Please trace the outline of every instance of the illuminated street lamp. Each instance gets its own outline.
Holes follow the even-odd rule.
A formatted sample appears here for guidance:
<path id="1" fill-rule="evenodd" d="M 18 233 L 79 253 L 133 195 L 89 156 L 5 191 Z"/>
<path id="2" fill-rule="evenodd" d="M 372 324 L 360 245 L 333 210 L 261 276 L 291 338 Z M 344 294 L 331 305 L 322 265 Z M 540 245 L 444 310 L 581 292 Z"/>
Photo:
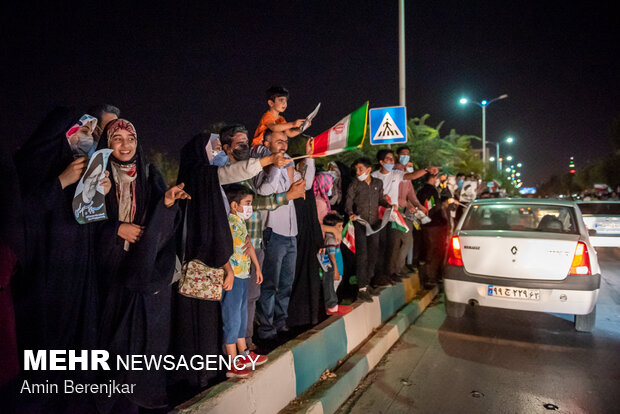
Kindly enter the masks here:
<path id="1" fill-rule="evenodd" d="M 461 98 L 459 102 L 464 105 L 468 103 L 472 103 L 478 105 L 482 110 L 482 153 L 483 169 L 486 169 L 486 107 L 495 101 L 507 98 L 508 94 L 504 94 L 491 100 L 482 100 L 481 102 L 471 101 L 466 98 Z M 496 155 L 499 157 L 499 154 Z"/>
<path id="2" fill-rule="evenodd" d="M 511 161 L 513 160 L 513 157 L 512 156 L 508 156 L 507 155 L 506 160 Z"/>
<path id="3" fill-rule="evenodd" d="M 487 141 L 487 143 L 491 144 L 495 144 L 496 148 L 496 157 L 492 157 L 488 160 L 492 161 L 497 160 L 497 170 L 501 172 L 503 158 L 500 157 L 500 144 L 503 142 L 497 142 Z M 514 138 L 512 137 L 508 137 L 503 141 L 506 143 L 512 143 L 514 142 Z"/>

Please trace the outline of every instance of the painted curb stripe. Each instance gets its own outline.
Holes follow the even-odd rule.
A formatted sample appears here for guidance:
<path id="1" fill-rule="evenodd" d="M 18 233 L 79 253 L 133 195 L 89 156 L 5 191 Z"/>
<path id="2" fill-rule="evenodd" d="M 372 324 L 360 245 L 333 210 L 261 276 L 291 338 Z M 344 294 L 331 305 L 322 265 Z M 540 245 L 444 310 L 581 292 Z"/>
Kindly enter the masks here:
<path id="1" fill-rule="evenodd" d="M 349 358 L 354 366 L 350 367 L 345 363 L 338 371 L 339 376 L 337 380 L 313 399 L 322 402 L 322 413 L 328 414 L 335 413 L 340 406 L 348 399 L 365 375 L 373 369 L 379 361 L 389 350 L 405 331 L 421 314 L 432 300 L 439 293 L 436 287 L 420 299 L 409 304 L 403 309 L 368 341 L 356 354 Z M 351 380 L 366 371 L 355 383 L 351 384 Z M 308 410 L 303 409 L 297 412 L 309 413 Z M 343 381 L 344 385 L 340 387 L 339 382 Z M 311 406 L 315 407 L 316 403 L 312 401 Z"/>
<path id="2" fill-rule="evenodd" d="M 315 383 L 326 369 L 330 369 L 337 365 L 338 361 L 346 356 L 347 352 L 347 339 L 344 320 L 340 317 L 338 320 L 321 330 L 304 341 L 292 348 L 294 360 L 294 370 L 296 378 L 296 394 L 299 395 Z"/>

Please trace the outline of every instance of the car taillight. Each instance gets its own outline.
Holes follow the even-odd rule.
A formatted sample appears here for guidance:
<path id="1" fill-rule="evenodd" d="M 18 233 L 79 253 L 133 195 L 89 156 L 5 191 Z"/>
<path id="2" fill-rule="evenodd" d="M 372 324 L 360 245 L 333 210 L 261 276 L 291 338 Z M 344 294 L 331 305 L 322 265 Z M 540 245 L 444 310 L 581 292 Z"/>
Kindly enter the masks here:
<path id="1" fill-rule="evenodd" d="M 449 251 L 448 264 L 456 266 L 464 266 L 462 258 L 461 251 L 460 241 L 458 236 L 453 236 L 451 240 L 451 245 Z"/>
<path id="2" fill-rule="evenodd" d="M 578 242 L 575 252 L 573 260 L 571 266 L 569 274 L 572 275 L 591 275 L 591 270 L 589 256 L 588 251 L 586 245 L 582 242 Z"/>

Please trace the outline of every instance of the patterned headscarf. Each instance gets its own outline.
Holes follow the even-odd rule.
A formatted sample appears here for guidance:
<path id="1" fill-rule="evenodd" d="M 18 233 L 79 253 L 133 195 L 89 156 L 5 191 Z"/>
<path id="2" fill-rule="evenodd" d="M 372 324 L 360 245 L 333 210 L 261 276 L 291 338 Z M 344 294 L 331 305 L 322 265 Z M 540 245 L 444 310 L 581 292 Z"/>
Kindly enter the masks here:
<path id="1" fill-rule="evenodd" d="M 334 178 L 332 175 L 326 172 L 321 172 L 316 174 L 314 179 L 313 186 L 314 193 L 317 198 L 321 198 L 325 201 L 327 206 L 328 212 L 331 210 L 328 194 L 330 187 L 333 187 Z"/>
<path id="2" fill-rule="evenodd" d="M 126 130 L 135 136 L 136 140 L 138 137 L 134 125 L 130 122 L 121 118 L 110 121 L 107 127 L 107 131 L 108 147 L 110 146 L 110 141 L 116 131 L 121 130 L 121 129 Z"/>

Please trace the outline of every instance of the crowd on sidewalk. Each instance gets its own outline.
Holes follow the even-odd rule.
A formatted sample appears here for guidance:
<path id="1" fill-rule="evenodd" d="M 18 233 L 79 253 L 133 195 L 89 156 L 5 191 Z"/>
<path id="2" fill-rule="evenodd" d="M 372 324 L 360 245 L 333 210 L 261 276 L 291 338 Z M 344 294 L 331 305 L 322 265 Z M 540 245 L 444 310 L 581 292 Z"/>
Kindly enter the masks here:
<path id="1" fill-rule="evenodd" d="M 293 333 L 311 327 L 331 315 L 347 315 L 353 301 L 372 302 L 383 287 L 400 283 L 415 266 L 426 289 L 439 284 L 449 234 L 464 205 L 477 196 L 470 191 L 469 176 L 449 177 L 434 166 L 414 170 L 409 146 L 379 151 L 375 160 L 360 158 L 349 165 L 334 161 L 322 172 L 311 157 L 313 140 L 300 133 L 304 119 L 288 122 L 282 117 L 290 96 L 284 87 L 271 87 L 266 94 L 267 109 L 252 136 L 243 124 L 228 124 L 215 134 L 200 132 L 181 148 L 177 184 L 169 188 L 143 148 L 150 141 L 112 105 L 100 105 L 83 114 L 59 107 L 47 115 L 13 157 L 18 180 L 19 237 L 3 233 L 0 242 L 0 344 L 2 401 L 13 400 L 16 412 L 137 412 L 144 409 L 164 410 L 227 378 L 252 376 L 250 367 L 267 362 L 267 353 Z M 107 350 L 112 355 L 227 355 L 242 361 L 223 371 L 21 371 L 19 362 L 23 350 Z M 72 201 L 94 150 L 111 149 L 106 171 L 97 171 L 98 182 L 92 186 L 103 194 L 108 219 L 85 224 L 76 222 Z M 18 395 L 23 380 L 55 383 L 66 379 L 88 382 L 108 381 L 136 384 L 133 394 L 108 396 L 48 395 Z M 290 140 L 306 140 L 305 154 L 288 154 Z M 381 219 L 386 213 L 402 217 L 401 225 Z M 425 181 L 416 193 L 412 180 Z M 343 233 L 352 235 L 355 244 L 343 239 Z"/>

